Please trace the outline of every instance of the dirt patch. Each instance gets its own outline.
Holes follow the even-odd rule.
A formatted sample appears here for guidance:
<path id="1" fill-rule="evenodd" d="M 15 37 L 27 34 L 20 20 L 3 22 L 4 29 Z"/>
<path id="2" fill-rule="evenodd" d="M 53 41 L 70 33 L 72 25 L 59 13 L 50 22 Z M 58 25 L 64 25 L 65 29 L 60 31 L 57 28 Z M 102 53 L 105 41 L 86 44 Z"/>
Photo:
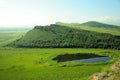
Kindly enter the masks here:
<path id="1" fill-rule="evenodd" d="M 112 67 L 110 71 L 106 71 L 106 74 L 104 74 L 104 72 L 96 74 L 95 74 L 88 79 L 89 80 L 118 80 L 119 79 L 119 75 L 117 74 L 120 74 L 120 61 L 119 61 L 115 63 Z"/>

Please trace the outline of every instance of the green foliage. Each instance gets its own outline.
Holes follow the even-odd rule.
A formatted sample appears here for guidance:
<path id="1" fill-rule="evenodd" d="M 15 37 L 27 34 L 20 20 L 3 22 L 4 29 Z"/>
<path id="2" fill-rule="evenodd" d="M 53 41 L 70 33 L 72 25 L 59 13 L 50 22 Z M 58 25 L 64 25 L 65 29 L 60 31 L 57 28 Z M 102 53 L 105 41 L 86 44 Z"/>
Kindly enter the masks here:
<path id="1" fill-rule="evenodd" d="M 52 49 L 46 48 L 39 49 L 19 48 L 3 48 L 1 49 L 0 47 L 0 80 L 87 80 L 92 74 L 100 72 L 105 69 L 109 69 L 110 65 L 114 63 L 115 61 L 119 59 L 120 55 L 118 50 L 100 49 L 82 49 L 76 48 L 72 49 L 68 48 L 61 48 L 57 49 L 57 48 Z M 58 55 L 65 54 L 67 53 L 69 54 L 84 53 L 94 53 L 98 55 L 105 56 L 109 56 L 113 59 L 109 61 L 104 63 L 86 64 L 84 64 L 80 62 L 76 62 L 72 63 L 73 62 L 68 62 L 56 63 L 58 62 L 51 60 Z M 108 52 L 110 53 L 105 53 Z"/>
<path id="2" fill-rule="evenodd" d="M 0 47 L 0 80 L 87 80 L 92 74 L 97 73 L 104 71 L 102 70 L 107 71 L 113 63 L 120 59 L 120 52 L 119 50 L 101 49 L 91 49 L 69 48 L 58 48 L 60 49 L 54 48 L 55 49 L 44 48 L 40 49 L 36 48 L 18 48 L 4 47 Z M 71 43 L 75 45 L 80 44 L 82 41 L 77 38 L 83 39 L 87 37 L 88 38 L 87 45 L 90 41 L 91 44 L 91 40 L 94 39 L 94 41 L 99 38 L 101 40 L 107 39 L 112 40 L 109 42 L 105 44 L 107 44 L 112 42 L 112 44 L 118 44 L 118 48 L 119 48 L 119 36 L 115 36 L 113 35 L 101 33 L 91 32 L 92 31 L 97 30 L 97 32 L 103 32 L 107 31 L 102 29 L 104 28 L 98 29 L 100 28 L 95 28 L 91 29 L 91 27 L 87 28 L 90 31 L 83 30 L 76 27 L 68 28 L 71 26 L 66 27 L 64 26 L 53 25 L 44 27 L 46 26 L 40 27 L 42 26 L 36 26 L 33 30 L 29 31 L 26 35 L 19 39 L 18 38 L 23 35 L 27 31 L 17 31 L 15 30 L 11 32 L 7 31 L 0 31 L 0 46 L 6 45 L 16 39 L 17 39 L 13 44 L 12 42 L 11 46 L 22 47 L 38 47 L 42 46 L 46 47 L 58 47 L 58 46 L 62 47 L 66 47 L 66 45 L 71 47 Z M 80 62 L 65 62 L 57 63 L 57 61 L 51 60 L 55 57 L 59 55 L 70 54 L 76 54 L 79 53 L 94 53 L 98 55 L 104 56 L 108 56 L 113 59 L 109 61 L 103 63 L 85 64 L 84 64 Z M 120 75 L 119 70 L 118 72 L 114 74 L 115 78 L 115 80 L 118 80 Z M 115 31 L 115 35 L 117 32 L 113 28 L 113 31 L 109 30 L 111 34 L 113 34 L 111 32 Z M 94 37 L 89 37 L 92 35 Z M 38 41 L 42 41 L 41 43 Z M 103 42 L 103 44 L 107 41 Z M 119 31 L 118 34 L 120 34 Z M 51 45 L 53 46 L 48 46 Z"/>
<path id="3" fill-rule="evenodd" d="M 120 49 L 120 36 L 117 36 L 105 33 L 101 33 L 90 31 L 80 29 L 76 29 L 64 26 L 53 24 L 49 26 L 35 26 L 35 28 L 30 31 L 24 36 L 21 38 L 10 44 L 10 46 L 17 47 L 24 47 L 39 48 L 37 47 L 42 48 L 51 48 L 49 47 L 56 48 L 73 48 L 75 47 L 80 48 L 78 47 L 83 48 L 105 48 L 116 49 Z"/>
<path id="4" fill-rule="evenodd" d="M 94 21 L 88 21 L 90 22 L 82 23 L 83 24 L 75 23 L 67 23 L 57 22 L 56 24 L 58 25 L 67 26 L 77 29 L 81 29 L 85 30 L 98 32 L 101 33 L 107 33 L 115 35 L 120 35 L 120 26 L 112 25 L 102 23 Z"/>

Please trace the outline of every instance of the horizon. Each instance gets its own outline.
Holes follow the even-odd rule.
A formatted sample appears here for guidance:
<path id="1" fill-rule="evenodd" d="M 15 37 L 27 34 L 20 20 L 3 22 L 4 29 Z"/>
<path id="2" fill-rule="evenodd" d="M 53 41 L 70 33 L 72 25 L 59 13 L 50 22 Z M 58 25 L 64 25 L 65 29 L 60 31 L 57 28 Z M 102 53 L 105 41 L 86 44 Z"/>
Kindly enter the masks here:
<path id="1" fill-rule="evenodd" d="M 89 22 L 92 22 L 90 21 L 80 23 L 76 22 L 76 23 L 69 22 L 65 22 L 57 21 L 57 22 L 49 24 L 39 25 L 41 24 L 37 25 L 16 25 L 4 26 L 0 26 L 1 29 L 11 28 L 16 29 L 14 28 L 18 29 L 17 28 L 19 29 L 22 28 L 20 29 L 24 28 L 29 29 L 30 28 L 34 28 L 36 26 L 48 26 L 52 24 L 60 23 L 73 24 L 81 24 Z M 99 21 L 100 22 L 96 21 L 92 21 L 95 22 L 96 22 L 104 24 L 111 25 L 120 26 L 119 24 L 113 24 L 101 22 Z"/>
<path id="2" fill-rule="evenodd" d="M 48 25 L 53 24 L 57 22 L 74 23 L 82 23 L 90 21 L 96 21 L 108 24 L 116 25 L 120 25 L 120 13 L 119 9 L 120 5 L 120 1 L 118 0 L 100 0 L 102 1 L 94 0 L 79 0 L 75 1 L 71 0 L 43 0 L 24 0 L 0 0 L 0 28 L 3 27 L 20 27 L 25 26 L 32 27 L 36 25 Z"/>
<path id="3" fill-rule="evenodd" d="M 7 26 L 0 26 L 0 29 L 7 29 L 5 28 L 10 29 L 11 28 L 12 29 L 16 29 L 14 28 L 19 29 L 27 28 L 26 29 L 32 28 L 31 29 L 35 27 L 36 26 L 48 26 L 52 24 L 61 23 L 74 24 L 81 24 L 89 22 L 92 22 L 92 21 L 90 21 L 79 23 L 75 22 L 77 23 L 69 22 L 70 23 L 66 22 L 57 21 L 57 22 L 49 24 L 41 25 L 28 25 L 30 26 L 26 25 L 15 25 L 11 26 L 13 25 Z M 104 24 L 111 25 L 120 26 L 120 25 L 107 23 L 95 21 L 93 21 L 93 22 L 96 22 Z"/>

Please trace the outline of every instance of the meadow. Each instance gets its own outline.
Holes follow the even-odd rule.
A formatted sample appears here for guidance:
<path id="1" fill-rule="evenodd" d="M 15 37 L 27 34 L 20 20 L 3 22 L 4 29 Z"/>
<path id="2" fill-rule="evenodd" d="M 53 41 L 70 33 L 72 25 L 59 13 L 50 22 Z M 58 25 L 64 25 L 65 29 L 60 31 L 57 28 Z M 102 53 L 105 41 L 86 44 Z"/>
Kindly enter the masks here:
<path id="1" fill-rule="evenodd" d="M 15 40 L 19 38 L 23 35 L 29 30 L 31 29 L 27 28 L 29 29 L 24 28 L 26 29 L 22 28 L 19 29 L 15 28 L 10 29 L 12 28 L 4 28 L 2 29 L 1 27 L 0 32 L 0 46 L 3 46 L 9 43 L 14 41 Z"/>
<path id="2" fill-rule="evenodd" d="M 119 53 L 120 51 L 116 50 L 112 50 L 106 49 L 107 50 L 99 49 L 77 49 L 79 48 L 73 49 L 66 48 L 58 49 L 43 49 L 31 49 L 9 48 L 3 49 L 4 48 L 0 49 L 0 80 L 87 80 L 92 74 L 100 72 L 104 70 L 108 70 L 111 65 L 117 60 L 118 60 L 120 56 Z M 110 61 L 102 63 L 86 64 L 78 62 L 65 62 L 57 63 L 57 61 L 54 61 L 51 59 L 60 54 L 64 54 L 66 53 L 70 54 L 83 53 L 93 53 L 101 55 L 106 55 L 112 58 Z"/>
<path id="3" fill-rule="evenodd" d="M 7 44 L 18 38 L 22 35 L 23 35 L 28 31 L 14 31 L 7 33 L 9 32 L 1 32 L 0 35 L 0 57 L 0 80 L 88 80 L 89 77 L 96 73 L 99 73 L 104 71 L 108 71 L 113 64 L 120 59 L 120 52 L 119 50 L 109 49 L 105 49 L 83 48 L 17 48 L 7 47 L 3 47 L 3 45 Z M 58 55 L 63 54 L 67 54 L 86 53 L 91 53 L 98 54 L 102 56 L 108 56 L 112 59 L 106 62 L 102 62 L 89 64 L 78 62 L 58 62 L 52 59 Z"/>

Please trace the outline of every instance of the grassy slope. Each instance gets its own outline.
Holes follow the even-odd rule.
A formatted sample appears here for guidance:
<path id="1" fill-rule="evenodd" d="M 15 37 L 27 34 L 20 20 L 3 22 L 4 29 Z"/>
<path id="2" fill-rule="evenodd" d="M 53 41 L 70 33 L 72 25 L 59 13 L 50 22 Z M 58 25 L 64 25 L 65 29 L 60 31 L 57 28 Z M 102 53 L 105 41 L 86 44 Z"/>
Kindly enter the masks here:
<path id="1" fill-rule="evenodd" d="M 72 27 L 77 29 L 81 29 L 85 30 L 98 32 L 101 33 L 107 33 L 115 35 L 120 35 L 120 26 L 111 25 L 107 24 L 100 23 L 98 22 L 90 21 L 82 24 L 74 23 L 66 23 L 58 22 L 55 24 L 62 25 Z"/>
<path id="2" fill-rule="evenodd" d="M 29 49 L 11 48 L 0 48 L 0 80 L 87 80 L 89 76 L 90 76 L 95 73 L 108 70 L 113 63 L 118 60 L 119 60 L 120 54 L 119 56 L 120 51 L 118 50 L 114 50 L 96 49 L 69 49 L 64 48 L 60 49 Z M 96 65 L 81 65 L 81 63 L 55 63 L 57 62 L 50 60 L 55 56 L 56 56 L 60 54 L 69 53 L 77 53 L 79 52 L 94 53 L 102 55 L 107 55 L 111 57 L 112 59 L 110 62 L 106 63 L 100 63 Z M 4 34 L 0 35 L 0 36 L 5 35 L 7 35 L 2 37 L 3 41 L 4 44 L 5 42 L 7 37 L 10 42 L 13 38 L 14 37 L 9 37 L 9 35 Z M 119 75 L 120 73 L 117 73 L 113 75 L 117 77 L 116 78 L 115 80 L 119 79 Z M 15 35 L 14 38 L 19 38 L 20 34 L 19 36 Z M 80 65 L 81 66 L 76 66 L 76 65 Z M 2 45 L 4 45 L 3 43 Z"/>
<path id="3" fill-rule="evenodd" d="M 55 25 L 51 25 L 49 26 L 37 26 L 26 34 L 26 35 L 21 38 L 22 39 L 17 40 L 11 44 L 11 46 L 18 47 L 35 47 L 33 48 L 40 47 L 44 48 L 49 47 L 73 47 L 90 48 L 111 48 L 120 49 L 119 45 L 118 44 L 120 43 L 119 38 L 119 36 L 115 36 L 110 34 L 97 33 L 97 32 L 88 31 L 80 29 L 79 30 L 77 29 L 72 28 L 64 26 Z"/>
<path id="4" fill-rule="evenodd" d="M 73 49 L 68 48 L 70 49 L 65 48 L 61 49 L 19 49 L 21 48 L 10 49 L 6 48 L 8 49 L 0 49 L 0 80 L 87 80 L 89 76 L 93 74 L 93 73 L 100 72 L 103 70 L 109 69 L 107 68 L 115 61 L 119 59 L 120 55 L 118 53 L 120 52 L 117 50 L 93 49 L 77 49 L 79 48 Z M 52 61 L 52 58 L 60 54 L 64 54 L 66 53 L 70 53 L 68 54 L 75 53 L 93 53 L 103 55 L 107 55 L 113 58 L 112 59 L 110 62 L 103 63 L 91 64 L 92 65 L 88 64 L 89 65 L 78 63 L 80 62 L 69 63 L 71 62 L 59 63 L 55 62 L 57 61 Z"/>

